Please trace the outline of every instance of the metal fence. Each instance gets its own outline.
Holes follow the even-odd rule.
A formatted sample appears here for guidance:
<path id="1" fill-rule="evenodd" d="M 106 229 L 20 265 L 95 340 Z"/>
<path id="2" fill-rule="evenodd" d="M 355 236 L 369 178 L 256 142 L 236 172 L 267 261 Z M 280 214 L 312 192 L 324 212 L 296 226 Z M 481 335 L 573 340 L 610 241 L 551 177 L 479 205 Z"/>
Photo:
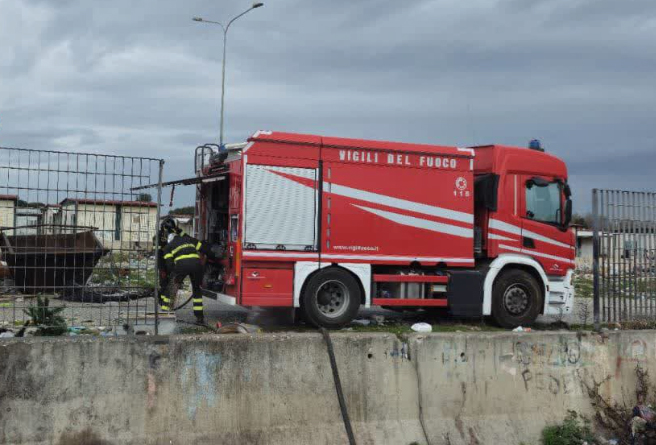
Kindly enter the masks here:
<path id="1" fill-rule="evenodd" d="M 134 187 L 153 183 L 161 184 L 163 161 L 158 159 L 0 147 L 0 325 L 5 329 L 14 329 L 29 323 L 52 331 L 70 329 L 82 331 L 89 327 L 110 329 L 126 325 L 151 324 L 157 326 L 157 308 L 156 299 L 158 283 L 155 237 L 159 219 L 161 186 L 155 188 L 156 196 L 132 191 Z"/>
<path id="2" fill-rule="evenodd" d="M 656 319 L 656 193 L 594 189 L 593 194 L 593 277 L 595 322 L 598 327 L 601 322 L 615 322 Z"/>

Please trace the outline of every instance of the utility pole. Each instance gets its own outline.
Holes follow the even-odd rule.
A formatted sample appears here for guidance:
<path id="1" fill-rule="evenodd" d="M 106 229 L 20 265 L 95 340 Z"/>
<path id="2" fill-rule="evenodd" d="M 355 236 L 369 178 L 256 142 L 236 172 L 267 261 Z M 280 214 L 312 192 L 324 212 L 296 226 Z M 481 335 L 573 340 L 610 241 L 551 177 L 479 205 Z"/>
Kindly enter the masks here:
<path id="1" fill-rule="evenodd" d="M 230 20 L 226 26 L 221 23 L 216 21 L 206 20 L 200 17 L 195 17 L 191 20 L 198 22 L 214 24 L 221 26 L 224 35 L 223 38 L 223 51 L 222 74 L 221 103 L 220 118 L 220 147 L 223 148 L 224 144 L 224 108 L 225 86 L 226 51 L 227 33 L 232 23 L 239 18 L 252 10 L 260 7 L 265 4 L 261 2 L 256 2 L 248 9 Z"/>

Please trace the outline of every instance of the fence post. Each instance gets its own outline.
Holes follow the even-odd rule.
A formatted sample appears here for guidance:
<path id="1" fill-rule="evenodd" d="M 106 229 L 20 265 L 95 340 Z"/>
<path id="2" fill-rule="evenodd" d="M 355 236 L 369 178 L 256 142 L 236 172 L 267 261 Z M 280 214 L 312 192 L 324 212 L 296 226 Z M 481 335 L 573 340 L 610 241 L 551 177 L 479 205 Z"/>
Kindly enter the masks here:
<path id="1" fill-rule="evenodd" d="M 594 327 L 595 331 L 600 331 L 600 300 L 599 277 L 599 261 L 600 249 L 599 240 L 600 219 L 598 201 L 598 189 L 593 189 L 592 194 L 593 229 L 593 301 Z"/>
<path id="2" fill-rule="evenodd" d="M 157 206 L 155 232 L 156 236 L 155 241 L 155 302 L 155 335 L 158 335 L 159 321 L 159 306 L 160 288 L 159 253 L 159 232 L 161 213 L 162 182 L 164 164 L 165 160 L 160 160 L 159 163 L 158 184 L 157 189 Z"/>

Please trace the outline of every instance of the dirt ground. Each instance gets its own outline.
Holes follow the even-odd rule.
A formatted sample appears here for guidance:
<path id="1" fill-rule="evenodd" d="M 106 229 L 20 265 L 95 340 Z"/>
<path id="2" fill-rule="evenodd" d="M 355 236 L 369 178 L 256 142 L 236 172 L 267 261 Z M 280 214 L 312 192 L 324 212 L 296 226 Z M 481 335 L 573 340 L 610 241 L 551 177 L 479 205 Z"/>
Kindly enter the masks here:
<path id="1" fill-rule="evenodd" d="M 93 303 L 83 303 L 63 301 L 53 297 L 50 301 L 51 307 L 66 307 L 62 314 L 69 327 L 86 328 L 100 328 L 100 332 L 107 331 L 116 334 L 125 333 L 125 325 L 129 325 L 128 330 L 154 333 L 154 321 L 155 301 L 153 297 L 123 302 Z M 353 324 L 345 329 L 375 331 L 409 332 L 412 324 L 422 321 L 432 325 L 434 331 L 477 330 L 500 330 L 488 319 L 454 319 L 433 313 L 421 311 L 398 312 L 375 307 L 367 309 L 362 308 Z M 233 306 L 205 298 L 204 302 L 206 323 L 213 327 L 237 322 L 256 325 L 267 331 L 302 330 L 313 328 L 294 321 L 292 309 L 255 308 L 249 309 Z M 0 326 L 11 327 L 23 324 L 29 317 L 24 313 L 24 309 L 35 303 L 35 298 L 23 296 L 8 298 L 0 297 Z M 573 313 L 562 317 L 540 316 L 536 324 L 538 328 L 545 328 L 559 321 L 574 325 L 592 324 L 592 298 L 581 298 L 576 301 Z M 160 334 L 181 333 L 198 331 L 190 302 L 187 306 L 177 311 L 175 316 L 160 316 Z M 178 305 L 189 297 L 189 291 L 181 291 L 178 297 Z"/>

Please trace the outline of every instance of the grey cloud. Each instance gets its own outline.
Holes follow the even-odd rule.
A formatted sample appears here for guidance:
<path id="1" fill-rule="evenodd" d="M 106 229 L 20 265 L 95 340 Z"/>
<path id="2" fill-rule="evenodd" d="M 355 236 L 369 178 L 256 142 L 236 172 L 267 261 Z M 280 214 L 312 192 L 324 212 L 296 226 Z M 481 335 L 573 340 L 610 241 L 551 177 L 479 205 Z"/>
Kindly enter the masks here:
<path id="1" fill-rule="evenodd" d="M 228 140 L 242 140 L 257 129 L 308 132 L 343 136 L 460 145 L 494 142 L 522 146 L 538 136 L 550 151 L 568 161 L 579 210 L 588 210 L 591 187 L 654 188 L 650 170 L 656 167 L 656 138 L 651 130 L 656 113 L 655 61 L 652 42 L 656 40 L 656 4 L 651 0 L 478 0 L 400 1 L 374 0 L 317 2 L 274 0 L 235 23 L 229 34 L 226 109 L 226 128 Z M 220 2 L 159 0 L 92 2 L 77 0 L 0 0 L 0 51 L 10 56 L 0 63 L 0 145 L 7 145 L 161 156 L 167 160 L 166 178 L 191 174 L 193 147 L 217 138 L 221 51 L 221 29 L 190 21 L 195 15 L 223 21 L 248 7 L 247 1 Z M 175 200 L 191 199 L 191 193 L 182 192 Z"/>

